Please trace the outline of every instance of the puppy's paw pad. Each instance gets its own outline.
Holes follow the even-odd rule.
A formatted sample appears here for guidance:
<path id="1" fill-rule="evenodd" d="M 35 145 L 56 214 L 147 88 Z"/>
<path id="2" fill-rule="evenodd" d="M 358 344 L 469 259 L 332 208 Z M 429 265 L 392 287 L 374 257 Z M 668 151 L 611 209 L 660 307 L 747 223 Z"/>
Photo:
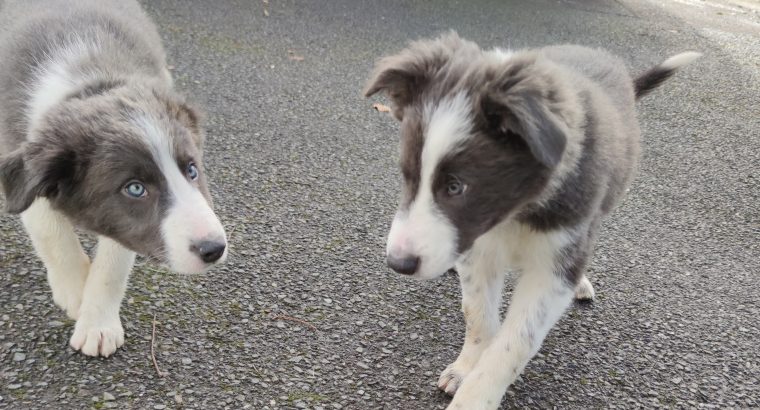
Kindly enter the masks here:
<path id="1" fill-rule="evenodd" d="M 70 340 L 70 346 L 88 356 L 100 356 L 107 357 L 111 355 L 120 347 L 124 344 L 124 330 L 118 317 L 116 320 L 106 321 L 102 323 L 87 323 L 86 321 L 80 320 L 76 323 L 75 330 Z"/>

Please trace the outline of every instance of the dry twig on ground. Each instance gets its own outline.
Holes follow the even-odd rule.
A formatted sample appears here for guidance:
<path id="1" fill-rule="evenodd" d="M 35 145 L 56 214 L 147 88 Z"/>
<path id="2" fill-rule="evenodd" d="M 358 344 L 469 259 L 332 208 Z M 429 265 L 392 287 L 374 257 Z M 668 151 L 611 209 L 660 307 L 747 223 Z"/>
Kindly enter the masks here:
<path id="1" fill-rule="evenodd" d="M 155 349 L 156 327 L 157 322 L 156 319 L 156 315 L 154 314 L 152 325 L 151 350 L 150 348 L 152 361 L 156 371 L 159 377 L 164 377 L 168 374 L 161 371 L 158 365 L 157 360 L 155 354 Z"/>

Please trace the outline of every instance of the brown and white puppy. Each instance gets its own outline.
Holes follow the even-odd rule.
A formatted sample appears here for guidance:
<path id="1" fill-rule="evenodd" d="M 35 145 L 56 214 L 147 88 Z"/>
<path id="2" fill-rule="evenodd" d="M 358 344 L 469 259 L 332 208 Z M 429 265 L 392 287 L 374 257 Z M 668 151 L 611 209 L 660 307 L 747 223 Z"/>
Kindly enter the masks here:
<path id="1" fill-rule="evenodd" d="M 136 1 L 108 0 L 27 0 L 5 2 L 0 18 L 4 31 L 0 37 L 0 177 L 8 212 L 19 213 L 37 252 L 45 264 L 55 303 L 77 320 L 70 346 L 92 356 L 108 356 L 122 345 L 125 337 L 118 312 L 136 253 L 143 254 L 181 273 L 199 273 L 227 258 L 225 231 L 212 209 L 202 163 L 203 134 L 196 111 L 185 104 L 172 85 L 158 33 Z M 98 235 L 98 249 L 92 263 L 81 247 L 74 226 Z"/>
<path id="2" fill-rule="evenodd" d="M 676 69 L 698 57 L 699 53 L 686 53 L 673 57 L 633 81 L 621 61 L 605 52 L 577 46 L 559 46 L 512 52 L 498 49 L 484 50 L 452 33 L 437 39 L 413 42 L 407 49 L 379 61 L 364 93 L 369 96 L 384 90 L 393 102 L 393 114 L 401 123 L 401 169 L 403 177 L 403 196 L 388 237 L 387 264 L 397 272 L 424 279 L 437 277 L 455 266 L 462 286 L 466 334 L 461 355 L 440 374 L 439 388 L 454 396 L 450 409 L 491 409 L 499 407 L 502 396 L 540 347 L 543 339 L 574 298 L 593 299 L 594 289 L 584 274 L 602 218 L 612 210 L 630 183 L 639 155 L 639 130 L 634 107 L 635 99 L 665 81 Z M 502 324 L 499 318 L 504 272 L 521 272 L 511 304 Z"/>

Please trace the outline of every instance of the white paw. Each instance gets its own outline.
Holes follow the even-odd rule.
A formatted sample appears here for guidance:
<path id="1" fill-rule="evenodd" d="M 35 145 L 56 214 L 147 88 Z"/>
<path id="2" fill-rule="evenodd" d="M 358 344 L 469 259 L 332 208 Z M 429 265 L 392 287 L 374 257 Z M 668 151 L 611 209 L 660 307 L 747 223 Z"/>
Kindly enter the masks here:
<path id="1" fill-rule="evenodd" d="M 491 406 L 484 404 L 481 400 L 475 399 L 476 401 L 472 402 L 467 400 L 454 398 L 447 408 L 447 410 L 494 410 L 498 408 L 498 406 Z"/>
<path id="2" fill-rule="evenodd" d="M 93 320 L 89 320 L 82 318 L 76 323 L 74 332 L 70 340 L 70 346 L 88 356 L 99 356 L 108 357 L 124 344 L 124 331 L 118 315 L 113 318 L 104 318 Z"/>
<path id="3" fill-rule="evenodd" d="M 458 360 L 448 366 L 441 374 L 438 381 L 438 388 L 451 396 L 454 396 L 457 390 L 462 383 L 464 379 L 474 366 L 474 364 L 467 361 L 458 359 Z"/>
<path id="4" fill-rule="evenodd" d="M 85 255 L 81 255 L 84 257 L 78 261 L 70 263 L 68 267 L 62 267 L 48 270 L 48 280 L 52 291 L 54 303 L 66 312 L 67 316 L 76 321 L 79 317 L 83 291 L 88 273 L 90 268 L 90 259 Z"/>
<path id="5" fill-rule="evenodd" d="M 575 290 L 575 299 L 582 301 L 592 301 L 595 296 L 595 292 L 593 286 L 586 276 L 583 277 L 576 287 Z"/>
<path id="6" fill-rule="evenodd" d="M 480 378 L 477 380 L 472 380 L 472 373 L 470 373 L 470 377 L 462 383 L 457 393 L 447 408 L 447 410 L 494 410 L 499 407 L 501 399 L 501 395 L 494 389 L 488 386 L 488 382 Z"/>

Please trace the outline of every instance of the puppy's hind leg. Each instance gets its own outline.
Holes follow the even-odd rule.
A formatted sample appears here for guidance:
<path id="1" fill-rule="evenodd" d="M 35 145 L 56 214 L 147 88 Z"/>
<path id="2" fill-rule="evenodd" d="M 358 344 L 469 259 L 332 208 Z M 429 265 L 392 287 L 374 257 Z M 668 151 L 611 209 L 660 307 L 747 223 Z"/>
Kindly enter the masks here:
<path id="1" fill-rule="evenodd" d="M 601 222 L 601 218 L 597 216 L 590 224 L 587 229 L 585 240 L 577 244 L 575 250 L 580 254 L 585 256 L 578 258 L 578 264 L 576 267 L 576 285 L 574 291 L 574 296 L 575 300 L 585 302 L 590 302 L 594 300 L 595 296 L 595 291 L 593 286 L 586 275 L 586 264 L 589 256 L 593 254 L 594 247 Z"/>
<path id="2" fill-rule="evenodd" d="M 36 252 L 42 260 L 46 268 L 48 281 L 52 291 L 54 303 L 66 311 L 70 318 L 77 319 L 79 315 L 82 294 L 90 266 L 90 259 L 84 252 L 72 225 L 66 217 L 53 209 L 47 199 L 38 197 L 28 209 L 21 214 L 22 221 L 30 237 Z"/>
<path id="3" fill-rule="evenodd" d="M 85 285 L 80 313 L 70 343 L 73 348 L 89 356 L 108 356 L 114 353 L 124 342 L 124 333 L 119 314 L 121 303 L 125 293 L 128 278 L 135 259 L 135 253 L 125 248 L 111 239 L 104 237 L 99 237 L 97 253 L 93 262 Z"/>
<path id="4" fill-rule="evenodd" d="M 579 301 L 593 301 L 595 296 L 595 292 L 593 286 L 585 274 L 579 281 L 575 288 L 575 299 Z"/>

